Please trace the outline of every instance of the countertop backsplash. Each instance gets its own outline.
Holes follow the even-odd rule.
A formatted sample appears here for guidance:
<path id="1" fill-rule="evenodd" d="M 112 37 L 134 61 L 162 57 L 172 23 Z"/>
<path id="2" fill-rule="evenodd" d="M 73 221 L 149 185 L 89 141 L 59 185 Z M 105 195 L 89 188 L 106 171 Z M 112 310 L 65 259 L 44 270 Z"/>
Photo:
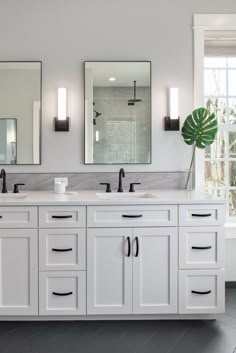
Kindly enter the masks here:
<path id="1" fill-rule="evenodd" d="M 68 177 L 68 184 L 69 182 L 68 190 L 104 190 L 104 186 L 99 185 L 102 182 L 107 182 L 111 183 L 112 191 L 117 191 L 118 183 L 118 173 L 109 173 L 103 172 L 105 173 L 21 173 L 17 174 L 13 173 L 7 173 L 7 187 L 9 192 L 13 190 L 14 183 L 26 183 L 22 190 L 33 191 L 48 191 L 53 190 L 54 178 L 57 177 Z M 123 178 L 124 191 L 128 191 L 130 182 L 141 182 L 141 185 L 136 185 L 136 190 L 176 189 L 177 190 L 184 189 L 186 174 L 185 172 L 137 172 L 133 173 L 127 172 L 124 179 Z"/>

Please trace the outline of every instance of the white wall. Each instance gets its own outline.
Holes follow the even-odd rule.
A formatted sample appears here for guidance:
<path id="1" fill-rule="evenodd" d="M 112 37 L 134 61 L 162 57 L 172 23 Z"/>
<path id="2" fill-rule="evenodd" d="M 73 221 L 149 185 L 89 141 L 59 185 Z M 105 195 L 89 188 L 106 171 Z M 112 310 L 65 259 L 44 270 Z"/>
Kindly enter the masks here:
<path id="1" fill-rule="evenodd" d="M 152 70 L 153 162 L 151 166 L 127 166 L 126 171 L 172 171 L 185 170 L 188 166 L 190 155 L 190 148 L 184 144 L 179 133 L 163 131 L 163 118 L 166 113 L 166 88 L 172 86 L 179 86 L 180 98 L 180 114 L 183 120 L 192 109 L 193 81 L 193 71 L 192 52 L 193 48 L 192 17 L 193 13 L 231 13 L 236 12 L 235 0 L 178 0 L 78 0 L 7 0 L 0 0 L 0 60 L 43 60 L 43 110 L 42 165 L 29 167 L 10 166 L 6 169 L 11 172 L 110 171 L 118 170 L 118 166 L 83 166 L 84 152 L 83 83 L 83 60 L 152 60 Z M 56 114 L 57 89 L 60 85 L 68 88 L 68 114 L 71 118 L 70 133 L 54 133 L 53 128 L 53 118 Z"/>

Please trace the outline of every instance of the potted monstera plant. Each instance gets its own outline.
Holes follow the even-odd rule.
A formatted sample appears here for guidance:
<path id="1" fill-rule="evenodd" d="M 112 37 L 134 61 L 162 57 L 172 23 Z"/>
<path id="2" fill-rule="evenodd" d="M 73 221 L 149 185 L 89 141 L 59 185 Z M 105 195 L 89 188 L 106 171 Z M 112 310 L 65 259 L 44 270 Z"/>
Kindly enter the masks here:
<path id="1" fill-rule="evenodd" d="M 216 115 L 215 113 L 211 113 L 208 109 L 202 107 L 194 110 L 186 119 L 184 122 L 181 133 L 186 144 L 193 145 L 193 151 L 187 178 L 185 186 L 185 189 L 187 189 L 193 165 L 195 154 L 196 148 L 203 149 L 212 144 L 215 140 L 218 129 L 218 125 Z"/>

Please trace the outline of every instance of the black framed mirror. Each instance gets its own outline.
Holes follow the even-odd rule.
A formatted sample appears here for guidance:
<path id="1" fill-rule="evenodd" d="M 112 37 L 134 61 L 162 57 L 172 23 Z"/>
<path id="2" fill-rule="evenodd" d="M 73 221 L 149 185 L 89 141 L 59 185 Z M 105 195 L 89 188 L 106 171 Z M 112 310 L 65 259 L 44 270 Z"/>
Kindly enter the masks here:
<path id="1" fill-rule="evenodd" d="M 0 64 L 0 165 L 12 164 L 19 165 L 36 165 L 41 164 L 41 117 L 42 95 L 42 61 L 1 61 Z"/>
<path id="2" fill-rule="evenodd" d="M 84 64 L 84 73 L 85 86 L 84 91 L 85 131 L 85 164 L 151 164 L 151 61 L 86 61 Z"/>

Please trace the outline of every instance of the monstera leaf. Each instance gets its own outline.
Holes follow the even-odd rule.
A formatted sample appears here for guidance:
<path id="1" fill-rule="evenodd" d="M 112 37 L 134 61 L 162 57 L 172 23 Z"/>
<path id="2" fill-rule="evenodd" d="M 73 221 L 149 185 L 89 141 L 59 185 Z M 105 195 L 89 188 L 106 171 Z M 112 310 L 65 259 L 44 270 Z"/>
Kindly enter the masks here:
<path id="1" fill-rule="evenodd" d="M 203 149 L 213 143 L 215 139 L 217 132 L 218 128 L 217 121 L 215 113 L 210 113 L 208 109 L 204 108 L 198 108 L 192 112 L 192 114 L 187 117 L 183 125 L 182 130 L 182 135 L 186 144 L 191 145 L 195 143 L 197 148 Z"/>
<path id="2" fill-rule="evenodd" d="M 212 144 L 215 140 L 218 129 L 217 119 L 215 113 L 210 113 L 209 109 L 203 108 L 198 108 L 192 112 L 192 114 L 187 117 L 183 125 L 181 133 L 186 144 L 190 145 L 194 145 L 192 157 L 191 161 L 188 175 L 185 187 L 187 189 L 190 176 L 192 168 L 196 148 L 203 149 L 208 146 Z"/>

